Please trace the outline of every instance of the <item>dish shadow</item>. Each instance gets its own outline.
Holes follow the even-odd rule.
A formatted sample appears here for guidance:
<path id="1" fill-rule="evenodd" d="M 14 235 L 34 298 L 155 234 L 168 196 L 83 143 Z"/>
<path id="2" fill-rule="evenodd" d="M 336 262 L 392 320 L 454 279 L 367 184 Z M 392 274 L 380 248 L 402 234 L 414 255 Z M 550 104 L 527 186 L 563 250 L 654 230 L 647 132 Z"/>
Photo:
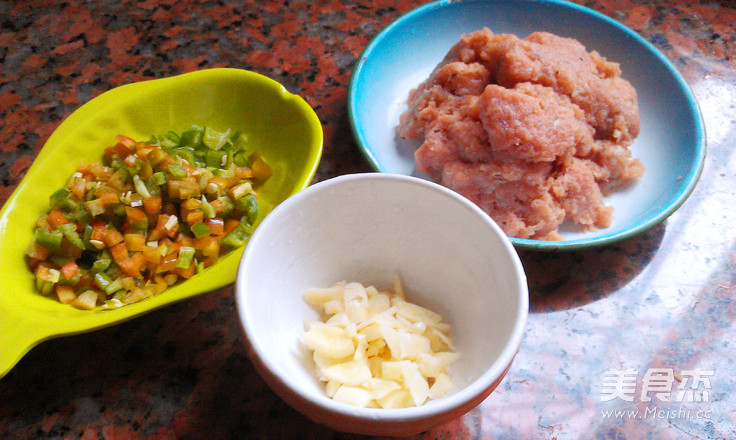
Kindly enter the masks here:
<path id="1" fill-rule="evenodd" d="M 597 301 L 615 292 L 633 280 L 647 265 L 660 247 L 665 231 L 665 223 L 661 223 L 642 234 L 605 246 L 573 251 L 547 252 L 517 249 L 518 253 L 527 276 L 531 313 L 543 313 L 571 309 Z"/>

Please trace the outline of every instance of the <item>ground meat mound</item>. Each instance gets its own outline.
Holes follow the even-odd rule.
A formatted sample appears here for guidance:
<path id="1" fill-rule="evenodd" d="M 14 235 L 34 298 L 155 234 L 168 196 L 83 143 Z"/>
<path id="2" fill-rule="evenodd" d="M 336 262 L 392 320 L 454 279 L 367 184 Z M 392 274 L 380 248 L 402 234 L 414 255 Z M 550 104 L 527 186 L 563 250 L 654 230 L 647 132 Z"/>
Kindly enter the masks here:
<path id="1" fill-rule="evenodd" d="M 618 64 L 610 62 L 594 51 L 590 53 L 576 40 L 539 32 L 522 39 L 508 34 L 494 35 L 488 28 L 466 35 L 452 48 L 426 81 L 410 92 L 407 111 L 401 115 L 398 134 L 405 139 L 421 139 L 423 143 L 415 153 L 417 169 L 426 173 L 433 179 L 470 199 L 490 215 L 509 236 L 545 240 L 559 240 L 558 227 L 564 220 L 572 220 L 584 230 L 609 227 L 613 209 L 604 205 L 602 196 L 626 185 L 643 174 L 644 166 L 630 155 L 629 147 L 640 131 L 636 90 L 622 76 Z"/>

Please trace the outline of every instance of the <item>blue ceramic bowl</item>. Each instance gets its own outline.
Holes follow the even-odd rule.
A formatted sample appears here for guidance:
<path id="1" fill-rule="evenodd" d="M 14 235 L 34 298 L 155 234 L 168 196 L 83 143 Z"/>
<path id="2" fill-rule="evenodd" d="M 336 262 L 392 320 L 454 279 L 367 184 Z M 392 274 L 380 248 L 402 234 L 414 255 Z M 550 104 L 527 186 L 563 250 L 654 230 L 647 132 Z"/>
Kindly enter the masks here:
<path id="1" fill-rule="evenodd" d="M 495 33 L 512 33 L 522 38 L 535 31 L 543 31 L 577 39 L 590 51 L 595 50 L 611 61 L 620 63 L 624 78 L 631 82 L 638 92 L 642 131 L 631 148 L 633 155 L 641 160 L 646 168 L 645 175 L 629 188 L 607 197 L 605 203 L 614 207 L 614 218 L 610 227 L 591 232 L 581 232 L 573 225 L 563 224 L 560 231 L 564 241 L 545 241 L 511 238 L 517 248 L 544 250 L 567 250 L 611 243 L 640 233 L 663 221 L 683 203 L 694 188 L 702 170 L 706 147 L 704 127 L 697 103 L 688 85 L 665 56 L 635 32 L 607 16 L 575 4 L 553 0 L 542 1 L 528 0 L 505 1 L 481 0 L 449 1 L 443 0 L 422 6 L 404 15 L 387 27 L 367 46 L 354 69 L 349 88 L 349 116 L 356 141 L 376 171 L 426 177 L 415 169 L 413 153 L 420 143 L 401 139 L 396 134 L 399 116 L 405 109 L 409 91 L 425 79 L 462 35 L 486 27 Z"/>

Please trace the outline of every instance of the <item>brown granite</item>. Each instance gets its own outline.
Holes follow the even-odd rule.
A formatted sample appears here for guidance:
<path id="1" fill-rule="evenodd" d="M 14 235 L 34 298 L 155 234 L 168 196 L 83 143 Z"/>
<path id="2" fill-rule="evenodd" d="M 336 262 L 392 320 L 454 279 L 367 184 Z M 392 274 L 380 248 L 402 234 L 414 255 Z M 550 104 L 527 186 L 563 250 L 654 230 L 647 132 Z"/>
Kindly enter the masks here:
<path id="1" fill-rule="evenodd" d="M 688 201 L 666 222 L 641 235 L 605 248 L 561 254 L 520 253 L 530 278 L 531 310 L 527 332 L 513 367 L 496 392 L 463 418 L 417 437 L 423 439 L 515 439 L 519 438 L 594 439 L 731 439 L 736 438 L 736 365 L 734 361 L 736 330 L 736 136 L 736 5 L 733 1 L 637 0 L 578 1 L 633 28 L 668 56 L 690 84 L 703 113 L 708 136 L 708 153 L 701 181 Z M 347 87 L 352 68 L 362 49 L 385 25 L 424 1 L 231 1 L 149 0 L 51 1 L 0 1 L 0 204 L 5 202 L 54 128 L 77 107 L 108 89 L 130 82 L 170 76 L 199 69 L 226 66 L 252 70 L 282 82 L 287 89 L 304 97 L 315 109 L 324 126 L 326 148 L 315 180 L 371 169 L 353 142 L 346 110 Z M 33 348 L 0 383 L 0 438 L 19 439 L 349 439 L 357 436 L 335 433 L 304 418 L 276 397 L 257 375 L 246 356 L 233 306 L 233 291 L 230 287 L 157 311 L 118 326 L 91 333 L 47 341 Z M 609 369 L 637 369 L 639 387 L 646 371 L 653 368 L 713 370 L 709 400 L 665 408 L 691 413 L 612 417 L 602 413 L 601 390 Z M 647 411 L 653 404 L 635 400 L 628 408 Z"/>

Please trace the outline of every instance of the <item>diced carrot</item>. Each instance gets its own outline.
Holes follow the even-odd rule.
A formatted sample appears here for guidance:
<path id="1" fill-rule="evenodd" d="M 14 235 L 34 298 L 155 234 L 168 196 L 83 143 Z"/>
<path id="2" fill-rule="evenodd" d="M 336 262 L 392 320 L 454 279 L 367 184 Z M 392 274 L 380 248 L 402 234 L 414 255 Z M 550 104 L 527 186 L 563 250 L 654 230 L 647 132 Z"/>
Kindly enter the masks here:
<path id="1" fill-rule="evenodd" d="M 131 138 L 127 136 L 123 135 L 117 135 L 116 137 L 118 141 L 118 143 L 122 144 L 128 148 L 132 151 L 132 150 L 138 142 Z"/>
<path id="2" fill-rule="evenodd" d="M 218 256 L 213 256 L 215 257 L 210 256 L 206 256 L 202 261 L 205 268 L 207 268 L 211 266 L 217 262 L 218 258 Z"/>
<path id="3" fill-rule="evenodd" d="M 75 180 L 72 186 L 71 191 L 76 198 L 80 200 L 84 200 L 87 193 L 87 180 L 81 177 Z"/>
<path id="4" fill-rule="evenodd" d="M 141 271 L 145 266 L 146 260 L 142 252 L 137 252 L 129 258 L 121 262 L 117 262 L 123 272 L 131 277 L 142 278 Z"/>
<path id="5" fill-rule="evenodd" d="M 127 233 L 123 235 L 125 244 L 129 251 L 136 252 L 142 251 L 147 247 L 145 235 L 142 233 Z"/>
<path id="6" fill-rule="evenodd" d="M 175 267 L 178 254 L 178 250 L 170 253 L 161 258 L 161 260 L 156 270 L 156 273 L 161 273 L 168 272 L 172 271 Z"/>
<path id="7" fill-rule="evenodd" d="M 143 221 L 147 221 L 147 217 L 146 213 L 143 209 L 129 206 L 125 206 L 125 210 L 128 222 L 132 224 L 138 223 Z"/>
<path id="8" fill-rule="evenodd" d="M 104 242 L 108 247 L 112 247 L 124 241 L 124 235 L 113 226 L 107 228 L 105 233 Z"/>
<path id="9" fill-rule="evenodd" d="M 107 232 L 107 228 L 105 223 L 100 221 L 97 221 L 90 224 L 93 228 L 90 238 L 90 240 L 95 240 L 100 242 L 104 242 Z"/>
<path id="10" fill-rule="evenodd" d="M 172 272 L 182 277 L 187 279 L 192 277 L 196 272 L 196 266 L 193 260 L 190 266 L 186 269 L 179 269 L 175 267 L 172 270 Z"/>
<path id="11" fill-rule="evenodd" d="M 193 247 L 198 250 L 202 250 L 206 248 L 211 245 L 212 242 L 216 242 L 216 239 L 212 236 L 210 235 L 199 238 L 195 238 L 193 241 Z"/>
<path id="12" fill-rule="evenodd" d="M 106 191 L 108 192 L 103 192 L 98 198 L 102 204 L 104 206 L 108 206 L 119 202 L 119 195 L 114 192 L 110 191 Z"/>
<path id="13" fill-rule="evenodd" d="M 192 247 L 193 245 L 193 238 L 186 235 L 182 233 L 178 233 L 180 234 L 177 234 L 175 244 L 179 244 L 177 245 L 182 246 Z"/>
<path id="14" fill-rule="evenodd" d="M 128 259 L 129 254 L 128 249 L 124 243 L 120 243 L 115 245 L 110 248 L 110 253 L 113 258 L 118 265 L 121 265 L 124 261 Z"/>
<path id="15" fill-rule="evenodd" d="M 60 270 L 65 279 L 70 280 L 79 273 L 79 267 L 75 261 L 70 261 L 62 266 Z"/>
<path id="16" fill-rule="evenodd" d="M 132 168 L 136 168 L 136 164 L 139 160 L 138 156 L 135 154 L 129 154 L 124 158 L 123 162 L 127 167 Z"/>
<path id="17" fill-rule="evenodd" d="M 159 246 L 155 247 L 146 245 L 142 251 L 147 261 L 156 265 L 160 264 L 161 258 L 161 247 Z"/>
<path id="18" fill-rule="evenodd" d="M 105 150 L 105 156 L 109 158 L 115 154 L 116 154 L 122 157 L 125 157 L 135 150 L 133 148 L 136 142 L 130 138 L 123 136 L 118 136 L 118 142 L 114 146 L 110 147 Z"/>
<path id="19" fill-rule="evenodd" d="M 182 202 L 181 206 L 183 211 L 184 210 L 193 210 L 201 208 L 202 202 L 198 199 L 191 198 Z"/>
<path id="20" fill-rule="evenodd" d="M 161 163 L 165 160 L 170 158 L 173 162 L 173 158 L 172 158 L 161 149 L 157 147 L 153 147 L 153 149 L 148 152 L 144 156 L 147 160 L 149 162 L 158 169 L 166 166 L 167 164 Z"/>
<path id="21" fill-rule="evenodd" d="M 207 257 L 213 257 L 216 259 L 219 255 L 219 241 L 216 237 L 212 236 L 207 236 L 194 240 L 194 248 L 201 251 L 202 254 Z"/>
<path id="22" fill-rule="evenodd" d="M 240 221 L 236 219 L 230 218 L 229 218 L 225 220 L 224 227 L 224 231 L 225 233 L 229 232 L 239 225 Z"/>
<path id="23" fill-rule="evenodd" d="M 153 169 L 151 164 L 149 164 L 151 163 L 147 161 L 145 162 L 144 162 L 142 167 L 139 173 L 140 178 L 145 180 L 150 178 L 153 173 Z"/>
<path id="24" fill-rule="evenodd" d="M 73 259 L 75 260 L 80 258 L 82 254 L 83 250 L 75 245 L 65 238 L 62 241 L 60 248 L 57 252 L 57 255 Z"/>
<path id="25" fill-rule="evenodd" d="M 50 250 L 34 241 L 29 245 L 26 251 L 26 255 L 31 259 L 39 261 L 45 261 L 54 251 Z"/>
<path id="26" fill-rule="evenodd" d="M 82 163 L 78 168 L 78 172 L 82 173 L 84 175 L 93 175 L 92 168 L 92 164 L 88 163 Z"/>
<path id="27" fill-rule="evenodd" d="M 91 286 L 94 279 L 93 280 L 93 275 L 92 275 L 88 272 L 83 274 L 82 274 L 77 283 L 74 287 L 78 291 L 85 289 Z"/>
<path id="28" fill-rule="evenodd" d="M 219 191 L 229 188 L 233 184 L 233 179 L 220 176 L 214 176 L 208 180 L 205 190 L 208 194 L 212 194 Z"/>
<path id="29" fill-rule="evenodd" d="M 194 211 L 190 211 L 184 216 L 183 217 L 187 224 L 191 225 L 190 226 L 203 221 L 204 219 L 204 215 L 202 210 L 196 210 Z"/>
<path id="30" fill-rule="evenodd" d="M 151 196 L 151 197 L 144 199 L 143 202 L 144 211 L 148 214 L 151 215 L 159 214 L 162 209 L 162 200 L 160 196 Z"/>
<path id="31" fill-rule="evenodd" d="M 272 169 L 262 158 L 259 153 L 254 153 L 257 155 L 256 159 L 251 161 L 251 166 L 254 176 L 257 180 L 264 181 L 268 179 L 273 173 Z"/>
<path id="32" fill-rule="evenodd" d="M 138 143 L 136 146 L 136 150 L 139 157 L 145 160 L 149 158 L 148 157 L 152 151 L 153 151 L 158 148 L 157 147 L 148 145 L 144 143 Z"/>
<path id="33" fill-rule="evenodd" d="M 64 215 L 61 211 L 54 210 L 49 212 L 47 216 L 48 223 L 55 229 L 60 225 L 70 223 L 70 222 Z"/>
<path id="34" fill-rule="evenodd" d="M 204 220 L 204 224 L 208 227 L 213 235 L 220 235 L 224 233 L 224 219 L 217 217 L 212 218 Z"/>
<path id="35" fill-rule="evenodd" d="M 248 179 L 253 177 L 253 172 L 251 168 L 247 167 L 236 167 L 234 170 L 234 177 L 238 179 L 238 180 L 243 179 Z"/>
<path id="36" fill-rule="evenodd" d="M 107 181 L 113 173 L 112 168 L 106 166 L 99 162 L 94 163 L 90 164 L 90 169 L 91 173 L 97 180 L 102 181 Z"/>

